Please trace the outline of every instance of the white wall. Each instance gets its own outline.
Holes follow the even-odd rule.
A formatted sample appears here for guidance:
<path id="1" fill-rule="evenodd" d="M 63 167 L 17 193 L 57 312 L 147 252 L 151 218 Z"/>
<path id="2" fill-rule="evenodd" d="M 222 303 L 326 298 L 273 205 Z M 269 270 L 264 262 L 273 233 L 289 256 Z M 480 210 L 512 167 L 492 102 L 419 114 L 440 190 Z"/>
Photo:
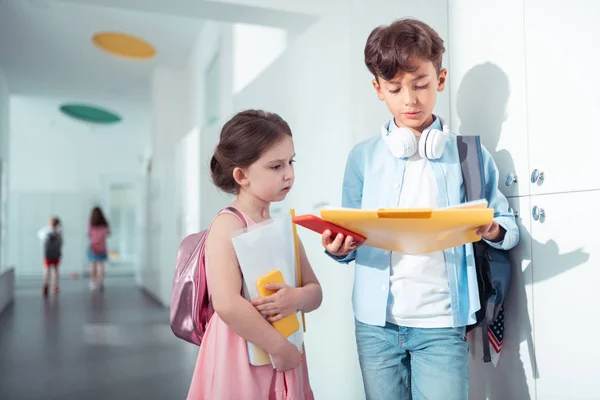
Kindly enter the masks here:
<path id="1" fill-rule="evenodd" d="M 283 29 L 257 25 L 243 24 L 233 24 L 233 62 L 234 66 L 233 85 L 233 92 L 237 93 L 264 71 L 272 62 L 278 58 L 285 49 L 287 44 L 287 31 Z"/>
<path id="2" fill-rule="evenodd" d="M 1 67 L 0 68 L 0 315 L 13 300 L 14 286 L 14 270 L 8 268 L 7 259 L 8 207 L 8 189 L 7 184 L 8 162 L 9 126 L 10 111 L 9 92 L 7 82 Z"/>
<path id="3" fill-rule="evenodd" d="M 378 25 L 387 24 L 402 16 L 413 16 L 427 21 L 447 40 L 446 2 L 441 0 L 433 2 L 383 1 L 363 5 L 356 1 L 353 7 L 348 7 L 347 2 L 340 2 L 333 12 L 323 17 L 289 46 L 279 59 L 235 98 L 235 111 L 250 108 L 261 108 L 279 113 L 292 127 L 297 157 L 295 186 L 284 204 L 273 206 L 283 211 L 292 206 L 300 213 L 318 213 L 314 206 L 322 202 L 339 207 L 341 199 L 341 184 L 347 155 L 353 145 L 359 141 L 378 134 L 381 124 L 390 117 L 384 104 L 378 101 L 371 84 L 372 77 L 363 62 L 363 49 L 369 32 Z M 360 399 L 364 397 L 355 344 L 353 315 L 350 302 L 353 278 L 353 267 L 339 265 L 324 255 L 320 243 L 320 237 L 301 229 L 299 231 L 311 262 L 323 287 L 324 300 L 320 309 L 308 315 L 306 344 L 311 382 L 316 398 L 331 399 Z M 448 92 L 440 96 L 437 111 L 448 116 Z"/>
<path id="4" fill-rule="evenodd" d="M 188 69 L 192 80 L 196 82 L 195 88 L 191 95 L 192 112 L 191 117 L 191 124 L 201 129 L 200 156 L 200 224 L 199 229 L 206 229 L 210 224 L 216 212 L 230 201 L 231 197 L 217 190 L 212 183 L 210 176 L 210 160 L 215 148 L 218 143 L 221 127 L 231 116 L 233 108 L 234 76 L 235 62 L 233 52 L 234 40 L 232 24 L 209 22 L 204 26 L 196 44 Z M 216 100 L 212 97 L 213 93 L 207 95 L 206 73 L 210 63 L 217 54 L 219 58 L 219 81 L 216 87 L 219 92 Z M 206 101 L 218 101 L 219 116 L 216 121 L 208 121 L 204 112 Z"/>
<path id="5" fill-rule="evenodd" d="M 42 270 L 40 244 L 35 234 L 37 230 L 46 224 L 50 215 L 57 214 L 63 221 L 65 236 L 64 256 L 61 272 L 85 271 L 86 230 L 91 207 L 95 204 L 106 205 L 108 188 L 111 183 L 139 181 L 141 177 L 141 164 L 149 136 L 148 107 L 144 104 L 119 101 L 108 101 L 100 104 L 123 115 L 122 123 L 106 126 L 95 126 L 72 119 L 60 113 L 59 106 L 64 102 L 78 99 L 13 96 L 11 100 L 11 133 L 10 148 L 9 193 L 11 202 L 9 250 L 10 263 L 16 266 L 17 276 L 39 276 Z"/>
<path id="6" fill-rule="evenodd" d="M 177 201 L 176 191 L 175 156 L 177 142 L 188 133 L 188 120 L 187 81 L 185 72 L 159 69 L 154 72 L 152 84 L 152 165 L 148 182 L 148 220 L 147 259 L 142 268 L 142 285 L 152 293 L 166 305 L 169 304 L 171 286 L 178 243 L 180 239 L 177 229 L 177 219 L 180 211 L 176 209 Z"/>
<path id="7" fill-rule="evenodd" d="M 0 65 L 0 271 L 6 267 L 7 260 L 7 235 L 8 231 L 7 227 L 8 207 L 8 186 L 8 166 L 9 128 L 10 110 L 9 91 L 6 78 Z"/>
<path id="8" fill-rule="evenodd" d="M 187 68 L 183 70 L 157 69 L 154 74 L 152 84 L 152 170 L 146 178 L 148 198 L 148 225 L 146 231 L 146 253 L 142 264 L 141 285 L 165 305 L 170 304 L 171 288 L 178 246 L 183 237 L 182 226 L 187 219 L 186 229 L 198 231 L 210 223 L 211 204 L 226 197 L 212 191 L 209 172 L 209 162 L 216 143 L 215 139 L 223 116 L 229 116 L 232 106 L 232 83 L 231 24 L 206 22 L 192 51 Z M 221 59 L 220 81 L 218 85 L 222 91 L 213 101 L 218 101 L 220 119 L 210 126 L 206 126 L 205 115 L 205 72 L 217 51 Z M 198 185 L 186 186 L 186 174 L 177 172 L 181 165 L 175 156 L 190 143 L 200 144 L 197 149 L 186 148 L 185 152 L 190 156 L 199 158 L 193 163 L 199 168 L 200 181 Z M 201 199 L 196 204 L 197 210 L 190 211 L 186 216 L 186 204 L 197 198 Z M 200 141 L 191 140 L 186 135 L 195 130 L 200 130 Z M 192 215 L 198 226 L 190 226 L 189 219 Z"/>

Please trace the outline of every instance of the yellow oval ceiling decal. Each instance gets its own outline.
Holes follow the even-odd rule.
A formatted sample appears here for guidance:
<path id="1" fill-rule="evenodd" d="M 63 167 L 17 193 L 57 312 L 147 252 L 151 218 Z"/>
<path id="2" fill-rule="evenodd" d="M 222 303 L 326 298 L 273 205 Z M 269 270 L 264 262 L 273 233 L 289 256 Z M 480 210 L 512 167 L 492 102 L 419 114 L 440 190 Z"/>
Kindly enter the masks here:
<path id="1" fill-rule="evenodd" d="M 93 41 L 98 47 L 107 52 L 116 55 L 129 58 L 142 59 L 152 58 L 156 53 L 155 48 L 149 43 L 139 38 L 127 34 L 115 32 L 101 32 L 103 33 L 98 33 L 93 36 Z"/>

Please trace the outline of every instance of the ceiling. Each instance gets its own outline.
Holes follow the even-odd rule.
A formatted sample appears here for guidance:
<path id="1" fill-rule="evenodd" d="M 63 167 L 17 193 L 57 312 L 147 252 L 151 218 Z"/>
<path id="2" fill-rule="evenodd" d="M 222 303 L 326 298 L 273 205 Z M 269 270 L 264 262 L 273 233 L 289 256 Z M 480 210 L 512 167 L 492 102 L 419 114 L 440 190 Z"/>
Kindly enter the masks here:
<path id="1" fill-rule="evenodd" d="M 240 22 L 282 27 L 293 32 L 305 29 L 323 9 L 316 0 L 72 0 L 0 0 L 0 64 L 6 76 L 11 93 L 63 97 L 147 99 L 150 92 L 151 74 L 156 67 L 182 68 L 187 64 L 191 50 L 205 21 Z M 158 55 L 149 60 L 134 60 L 113 56 L 98 49 L 92 42 L 92 36 L 99 31 L 119 31 L 142 38 L 155 46 Z"/>

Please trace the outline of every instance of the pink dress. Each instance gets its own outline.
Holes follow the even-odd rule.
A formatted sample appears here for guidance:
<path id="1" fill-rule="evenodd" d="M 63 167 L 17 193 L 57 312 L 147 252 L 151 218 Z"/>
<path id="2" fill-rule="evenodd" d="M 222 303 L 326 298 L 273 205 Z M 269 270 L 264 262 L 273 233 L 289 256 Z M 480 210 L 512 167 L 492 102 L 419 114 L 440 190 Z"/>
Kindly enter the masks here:
<path id="1" fill-rule="evenodd" d="M 310 387 L 306 360 L 304 352 L 302 364 L 294 370 L 283 372 L 277 372 L 271 365 L 259 366 L 254 366 L 249 363 L 247 345 L 246 341 L 238 335 L 214 313 L 209 323 L 201 344 L 187 399 L 192 400 L 313 400 L 314 396 Z M 246 216 L 249 226 L 255 223 Z"/>

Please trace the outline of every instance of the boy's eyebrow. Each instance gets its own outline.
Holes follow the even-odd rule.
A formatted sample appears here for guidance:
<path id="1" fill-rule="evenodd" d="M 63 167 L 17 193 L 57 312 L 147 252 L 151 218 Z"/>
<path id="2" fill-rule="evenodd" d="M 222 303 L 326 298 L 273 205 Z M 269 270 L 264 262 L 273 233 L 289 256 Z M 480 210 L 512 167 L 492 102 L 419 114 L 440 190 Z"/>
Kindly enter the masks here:
<path id="1" fill-rule="evenodd" d="M 429 77 L 430 75 L 426 73 L 425 73 L 416 77 L 411 80 L 412 82 L 425 78 Z M 386 81 L 390 84 L 395 85 L 400 85 L 403 83 L 399 80 L 390 80 L 392 81 Z"/>
<path id="2" fill-rule="evenodd" d="M 429 74 L 425 73 L 423 74 L 422 74 L 418 76 L 411 80 L 413 81 L 413 82 L 424 78 L 429 77 Z"/>

